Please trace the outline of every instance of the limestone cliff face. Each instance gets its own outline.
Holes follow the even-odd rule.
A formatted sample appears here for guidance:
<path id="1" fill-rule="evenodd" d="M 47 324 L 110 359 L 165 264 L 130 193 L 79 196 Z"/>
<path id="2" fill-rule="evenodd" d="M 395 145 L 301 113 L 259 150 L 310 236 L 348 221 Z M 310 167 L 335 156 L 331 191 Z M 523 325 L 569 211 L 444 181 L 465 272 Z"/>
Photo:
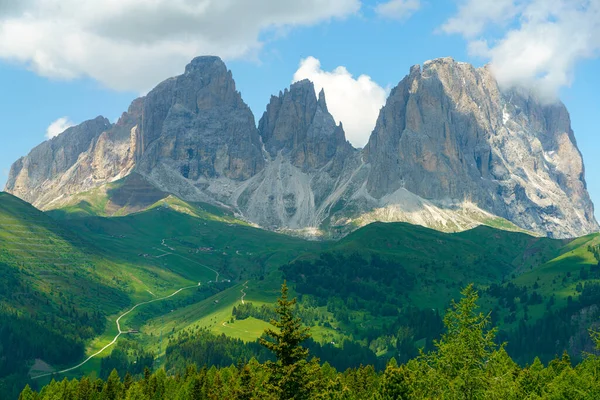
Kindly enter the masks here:
<path id="1" fill-rule="evenodd" d="M 529 94 L 516 91 L 502 93 L 488 68 L 478 68 L 446 58 L 425 63 L 423 68 L 413 67 L 410 73 L 392 92 L 378 119 L 375 129 L 365 149 L 365 159 L 372 166 L 367 182 L 368 192 L 378 199 L 401 188 L 429 200 L 452 203 L 466 200 L 495 215 L 505 218 L 526 229 L 558 236 L 572 236 L 597 229 L 592 203 L 586 190 L 582 157 L 577 148 L 566 109 L 563 104 L 545 105 Z"/>
<path id="2" fill-rule="evenodd" d="M 330 196 L 346 182 L 352 174 L 358 163 L 360 153 L 352 147 L 346 139 L 342 126 L 336 124 L 326 105 L 325 93 L 321 91 L 317 99 L 312 82 L 305 80 L 293 84 L 277 97 L 273 96 L 259 124 L 259 131 L 267 153 L 267 162 L 264 170 L 234 191 L 228 202 L 235 205 L 247 218 L 265 227 L 297 229 L 318 227 L 327 214 L 326 208 L 332 205 Z"/>
<path id="3" fill-rule="evenodd" d="M 218 57 L 198 57 L 187 66 L 184 74 L 164 81 L 146 96 L 135 100 L 115 125 L 111 125 L 103 116 L 83 123 L 66 131 L 54 139 L 43 143 L 26 156 L 15 163 L 5 189 L 43 209 L 58 207 L 68 197 L 125 177 L 136 169 L 158 187 L 186 197 L 186 193 L 198 196 L 209 180 L 223 178 L 239 181 L 248 179 L 262 169 L 264 164 L 260 141 L 253 115 L 236 90 L 231 74 Z M 202 200 L 211 201 L 205 196 L 199 196 Z"/>
<path id="4" fill-rule="evenodd" d="M 56 202 L 73 195 L 126 176 L 134 166 L 131 147 L 136 133 L 135 126 L 128 120 L 129 116 L 126 112 L 118 124 L 113 125 L 105 118 L 99 117 L 68 129 L 60 135 L 39 145 L 31 151 L 29 155 L 20 159 L 12 166 L 7 184 L 6 190 L 42 209 L 51 208 Z"/>
<path id="5" fill-rule="evenodd" d="M 337 161 L 352 152 L 352 147 L 346 139 L 342 126 L 336 126 L 334 119 L 327 109 L 324 90 L 320 91 L 318 99 L 315 95 L 314 85 L 308 79 L 293 84 L 277 97 L 273 96 L 259 124 L 259 131 L 266 149 L 272 157 L 276 157 L 278 153 L 288 156 L 293 165 L 305 171 L 315 170 L 324 166 L 333 159 Z"/>
<path id="6" fill-rule="evenodd" d="M 231 73 L 218 57 L 197 57 L 187 66 L 183 75 L 164 81 L 144 97 L 136 100 L 114 126 L 102 117 L 84 123 L 39 146 L 13 165 L 6 190 L 44 209 L 59 207 L 74 195 L 136 173 L 161 193 L 171 193 L 190 201 L 203 201 L 229 207 L 246 219 L 265 228 L 309 232 L 322 230 L 339 236 L 371 221 L 405 221 L 448 231 L 461 230 L 502 218 L 522 229 L 557 237 L 577 236 L 598 230 L 585 184 L 583 162 L 572 131 L 567 110 L 562 104 L 544 104 L 528 93 L 515 90 L 503 93 L 489 70 L 445 58 L 412 67 L 409 74 L 392 91 L 364 150 L 356 150 L 346 141 L 343 127 L 335 122 L 327 108 L 325 92 L 316 94 L 312 82 L 300 80 L 270 100 L 257 128 L 252 113 L 235 88 Z"/>
<path id="7" fill-rule="evenodd" d="M 151 175 L 155 169 L 160 169 L 193 181 L 204 181 L 208 179 L 224 177 L 236 180 L 248 179 L 262 169 L 264 164 L 259 136 L 255 125 L 254 116 L 237 91 L 231 73 L 218 57 L 198 57 L 187 66 L 183 75 L 169 79 L 160 84 L 148 94 L 144 100 L 140 140 L 137 151 L 137 156 L 141 172 Z M 160 183 L 168 186 L 168 182 L 160 182 L 161 175 L 156 173 L 155 177 Z"/>

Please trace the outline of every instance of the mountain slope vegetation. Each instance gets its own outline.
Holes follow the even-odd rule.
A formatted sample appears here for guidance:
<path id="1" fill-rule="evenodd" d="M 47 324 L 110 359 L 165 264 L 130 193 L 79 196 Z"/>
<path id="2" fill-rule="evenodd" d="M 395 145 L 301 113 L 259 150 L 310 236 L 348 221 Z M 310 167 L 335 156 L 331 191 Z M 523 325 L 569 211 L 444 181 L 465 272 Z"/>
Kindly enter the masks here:
<path id="1" fill-rule="evenodd" d="M 370 365 L 347 369 L 341 372 L 327 363 L 320 365 L 318 358 L 309 359 L 309 350 L 305 345 L 310 334 L 294 312 L 294 302 L 287 299 L 287 289 L 284 283 L 274 319 L 271 324 L 279 330 L 268 329 L 260 343 L 275 356 L 264 362 L 246 359 L 238 352 L 237 366 L 218 364 L 226 361 L 230 351 L 240 350 L 240 343 L 220 337 L 216 350 L 208 352 L 214 359 L 211 369 L 182 364 L 185 360 L 151 374 L 148 369 L 133 376 L 127 371 L 122 381 L 117 370 L 113 369 L 104 381 L 90 379 L 54 381 L 36 393 L 28 386 L 22 391 L 20 399 L 88 398 L 94 397 L 115 399 L 196 399 L 207 398 L 305 400 L 318 398 L 331 399 L 429 399 L 433 398 L 476 399 L 480 398 L 509 399 L 539 398 L 544 399 L 596 399 L 600 393 L 600 381 L 597 371 L 600 366 L 600 358 L 588 354 L 583 361 L 574 365 L 566 352 L 545 365 L 537 357 L 531 365 L 520 367 L 494 339 L 497 331 L 491 327 L 489 316 L 478 311 L 478 292 L 470 285 L 461 291 L 462 299 L 452 303 L 445 316 L 443 334 L 433 350 L 422 353 L 414 359 L 400 364 L 392 357 L 383 372 L 378 372 Z M 205 331 L 198 335 L 184 337 L 183 341 L 201 348 L 211 339 Z M 600 347 L 599 333 L 592 333 L 596 346 Z"/>
<path id="2" fill-rule="evenodd" d="M 273 305 L 282 279 L 286 279 L 299 301 L 296 310 L 313 332 L 314 352 L 342 368 L 360 364 L 360 358 L 379 366 L 393 356 L 403 363 L 418 355 L 418 348 L 432 349 L 443 330 L 442 319 L 450 302 L 466 284 L 474 283 L 480 292 L 482 306 L 500 328 L 498 339 L 509 342 L 506 349 L 519 363 L 531 363 L 537 354 L 547 362 L 565 349 L 578 361 L 583 351 L 594 350 L 586 329 L 595 325 L 599 315 L 595 304 L 600 300 L 599 235 L 591 235 L 573 240 L 544 238 L 486 227 L 450 234 L 404 223 L 375 223 L 358 230 L 339 241 L 310 241 L 255 228 L 222 209 L 167 196 L 139 211 L 123 216 L 101 217 L 83 213 L 43 213 L 9 194 L 0 194 L 0 268 L 3 278 L 0 288 L 3 349 L 29 349 L 9 354 L 2 373 L 2 393 L 15 393 L 28 380 L 34 388 L 50 379 L 29 381 L 28 375 L 74 365 L 110 342 L 115 335 L 115 319 L 133 305 L 168 295 L 181 288 L 200 284 L 196 290 L 185 291 L 172 298 L 140 307 L 120 321 L 123 329 L 136 333 L 120 337 L 117 343 L 84 366 L 67 374 L 73 378 L 91 372 L 106 374 L 110 365 L 119 365 L 122 373 L 137 360 L 153 367 L 173 364 L 167 354 L 189 355 L 180 334 L 200 330 L 241 340 L 244 347 L 256 342 L 273 315 Z M 26 332 L 44 332 L 45 342 L 40 341 Z M 242 353 L 265 359 L 252 348 Z"/>

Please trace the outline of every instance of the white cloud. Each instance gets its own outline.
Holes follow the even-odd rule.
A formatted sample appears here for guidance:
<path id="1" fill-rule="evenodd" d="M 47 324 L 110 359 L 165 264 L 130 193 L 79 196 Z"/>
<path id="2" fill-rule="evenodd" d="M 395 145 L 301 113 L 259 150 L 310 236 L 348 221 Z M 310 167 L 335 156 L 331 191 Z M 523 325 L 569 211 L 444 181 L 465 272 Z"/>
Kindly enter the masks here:
<path id="1" fill-rule="evenodd" d="M 328 108 L 336 122 L 342 122 L 348 140 L 356 147 L 362 147 L 366 144 L 373 129 L 380 110 L 387 98 L 387 91 L 366 75 L 360 75 L 356 80 L 345 67 L 340 66 L 329 72 L 322 69 L 319 60 L 313 57 L 309 57 L 300 61 L 300 65 L 293 78 L 293 82 L 304 79 L 308 79 L 314 83 L 317 92 L 324 88 Z"/>
<path id="2" fill-rule="evenodd" d="M 180 72 L 183 66 L 195 56 L 213 54 L 228 59 L 256 56 L 262 45 L 261 36 L 268 32 L 296 26 L 309 25 L 335 18 L 342 18 L 359 11 L 361 0 L 308 0 L 300 2 L 296 0 L 118 0 L 23 0 L 16 2 L 0 0 L 0 58 L 23 63 L 41 76 L 70 79 L 87 75 L 114 89 L 143 91 L 147 90 L 163 79 Z"/>
<path id="3" fill-rule="evenodd" d="M 445 22 L 441 28 L 444 32 L 461 34 L 468 38 L 472 38 L 482 33 L 489 24 L 506 24 L 516 16 L 519 10 L 516 0 L 461 0 L 457 15 Z"/>
<path id="4" fill-rule="evenodd" d="M 398 19 L 402 20 L 408 18 L 413 14 L 420 9 L 421 5 L 421 0 L 390 0 L 383 3 L 376 4 L 375 11 L 380 17 L 387 18 Z"/>
<path id="5" fill-rule="evenodd" d="M 46 138 L 51 139 L 57 136 L 62 133 L 67 129 L 75 125 L 72 121 L 70 121 L 68 117 L 61 117 L 56 120 L 49 125 L 46 131 Z"/>
<path id="6" fill-rule="evenodd" d="M 469 42 L 470 53 L 490 60 L 494 72 L 500 84 L 504 87 L 524 86 L 533 89 L 545 100 L 552 101 L 557 99 L 560 88 L 571 84 L 575 66 L 581 60 L 599 57 L 600 48 L 600 0 L 467 0 L 462 3 L 456 16 L 448 20 L 442 28 L 445 32 L 462 34 Z M 499 26 L 505 28 L 499 37 L 494 37 L 493 32 Z"/>

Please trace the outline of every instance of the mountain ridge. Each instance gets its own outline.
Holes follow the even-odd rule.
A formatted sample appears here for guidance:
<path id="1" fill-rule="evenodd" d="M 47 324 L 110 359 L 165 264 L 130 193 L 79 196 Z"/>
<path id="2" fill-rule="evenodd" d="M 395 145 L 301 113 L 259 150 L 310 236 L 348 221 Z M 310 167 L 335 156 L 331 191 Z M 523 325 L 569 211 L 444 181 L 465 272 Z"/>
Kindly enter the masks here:
<path id="1" fill-rule="evenodd" d="M 372 221 L 404 221 L 448 231 L 462 230 L 497 219 L 510 221 L 519 228 L 549 236 L 572 237 L 599 230 L 585 183 L 583 160 L 577 147 L 567 111 L 563 104 L 543 105 L 531 95 L 514 91 L 502 92 L 487 67 L 478 68 L 443 57 L 411 68 L 409 74 L 391 91 L 367 145 L 360 151 L 347 142 L 342 124 L 337 124 L 327 108 L 325 91 L 316 92 L 310 80 L 296 82 L 270 100 L 257 126 L 254 116 L 235 87 L 232 74 L 217 56 L 196 57 L 180 76 L 167 79 L 142 98 L 136 99 L 115 125 L 106 125 L 103 132 L 86 133 L 90 145 L 77 147 L 78 159 L 66 157 L 58 169 L 45 167 L 71 147 L 59 145 L 61 139 L 45 142 L 14 164 L 5 189 L 43 209 L 61 208 L 74 195 L 121 179 L 135 171 L 157 189 L 189 201 L 200 201 L 230 208 L 245 219 L 267 229 L 303 232 L 310 235 L 341 236 Z M 73 137 L 82 124 L 58 136 Z"/>

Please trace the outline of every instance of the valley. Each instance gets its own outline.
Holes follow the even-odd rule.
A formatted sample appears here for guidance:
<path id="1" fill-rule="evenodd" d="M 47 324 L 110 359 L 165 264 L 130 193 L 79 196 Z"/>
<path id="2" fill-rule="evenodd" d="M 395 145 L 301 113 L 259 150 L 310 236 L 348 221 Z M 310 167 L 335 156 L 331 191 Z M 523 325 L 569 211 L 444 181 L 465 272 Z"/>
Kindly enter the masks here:
<path id="1" fill-rule="evenodd" d="M 241 340 L 251 348 L 268 325 L 282 279 L 286 279 L 299 299 L 298 311 L 306 325 L 311 327 L 317 353 L 338 347 L 337 364 L 352 366 L 352 361 L 339 361 L 353 345 L 384 363 L 393 353 L 398 360 L 409 360 L 420 347 L 429 348 L 441 330 L 441 317 L 465 285 L 473 282 L 481 293 L 481 303 L 500 327 L 500 335 L 510 346 L 538 324 L 565 313 L 567 323 L 560 326 L 567 340 L 545 350 L 548 357 L 567 349 L 576 359 L 582 350 L 591 350 L 591 340 L 583 338 L 590 326 L 597 326 L 598 313 L 592 305 L 600 291 L 599 259 L 600 235 L 594 234 L 573 240 L 544 238 L 486 227 L 450 234 L 404 223 L 373 223 L 337 241 L 310 241 L 254 228 L 224 211 L 170 197 L 124 217 L 76 216 L 56 212 L 44 213 L 5 193 L 0 200 L 3 225 L 1 233 L 0 254 L 5 286 L 0 292 L 1 316 L 19 320 L 6 325 L 18 333 L 22 322 L 48 328 L 60 347 L 77 342 L 74 353 L 48 354 L 50 343 L 38 348 L 22 336 L 23 345 L 37 350 L 19 361 L 22 368 L 4 367 L 3 385 L 30 383 L 36 387 L 60 376 L 77 377 L 83 374 L 105 374 L 102 364 L 111 363 L 112 353 L 139 354 L 151 353 L 154 367 L 173 365 L 170 356 L 188 332 L 205 331 Z M 28 376 L 27 370 L 37 358 L 51 365 L 54 371 Z M 529 352 L 520 353 L 522 363 L 532 362 L 528 355 L 541 352 L 534 342 Z M 89 321 L 93 317 L 95 331 L 89 331 Z"/>

